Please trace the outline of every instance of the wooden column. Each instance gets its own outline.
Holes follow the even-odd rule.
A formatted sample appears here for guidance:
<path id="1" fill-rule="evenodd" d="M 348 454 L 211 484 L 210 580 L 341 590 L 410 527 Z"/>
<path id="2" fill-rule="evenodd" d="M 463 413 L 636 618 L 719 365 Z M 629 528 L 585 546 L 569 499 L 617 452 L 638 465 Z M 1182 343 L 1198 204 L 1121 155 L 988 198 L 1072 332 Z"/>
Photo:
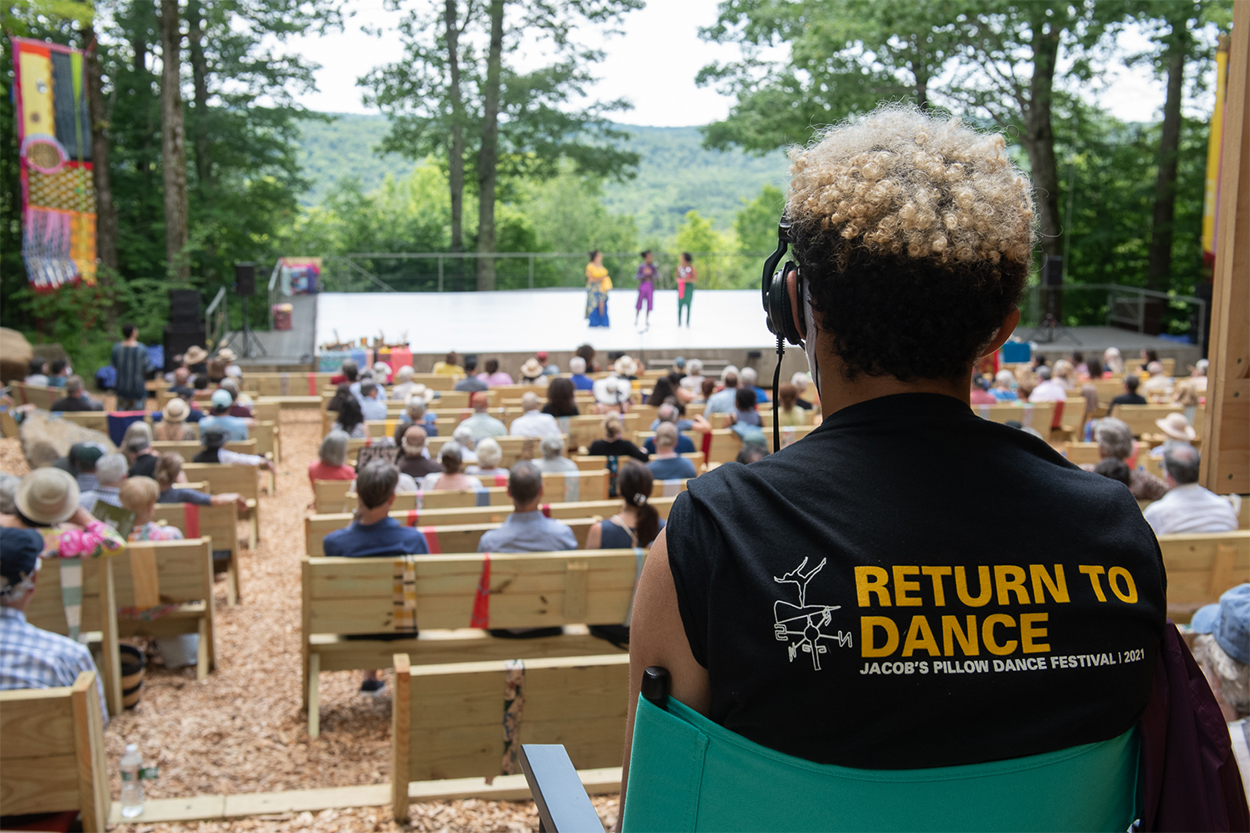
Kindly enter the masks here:
<path id="1" fill-rule="evenodd" d="M 1225 116 L 1217 225 L 1210 359 L 1200 483 L 1218 494 L 1250 493 L 1250 2 L 1235 3 Z"/>

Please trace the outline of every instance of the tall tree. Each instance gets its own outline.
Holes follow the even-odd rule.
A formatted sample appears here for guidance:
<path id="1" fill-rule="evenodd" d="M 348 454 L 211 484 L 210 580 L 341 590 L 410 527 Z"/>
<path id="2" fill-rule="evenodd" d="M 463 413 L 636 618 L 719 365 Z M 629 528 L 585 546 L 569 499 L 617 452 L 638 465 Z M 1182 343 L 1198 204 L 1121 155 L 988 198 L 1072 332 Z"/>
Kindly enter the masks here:
<path id="1" fill-rule="evenodd" d="M 187 248 L 189 240 L 189 210 L 187 190 L 185 135 L 181 88 L 181 50 L 182 38 L 178 0 L 161 0 L 161 15 L 162 73 L 161 80 L 162 170 L 164 187 L 166 260 L 168 274 L 181 283 L 190 279 L 190 263 Z"/>
<path id="2" fill-rule="evenodd" d="M 465 114 L 461 82 L 459 38 L 462 24 L 458 24 L 457 5 L 456 0 L 445 0 L 444 16 L 448 78 L 448 98 L 450 109 L 448 163 L 451 210 L 450 247 L 452 252 L 460 252 L 463 247 L 462 215 L 463 210 L 465 136 Z"/>
<path id="3" fill-rule="evenodd" d="M 1175 195 L 1182 114 L 1181 110 L 1186 59 L 1192 40 L 1188 27 L 1194 10 L 1192 3 L 1172 2 L 1165 4 L 1164 19 L 1168 26 L 1164 49 L 1167 83 L 1158 154 L 1158 165 L 1152 221 L 1152 231 L 1147 272 L 1147 288 L 1157 290 L 1165 285 L 1171 269 Z"/>
<path id="4" fill-rule="evenodd" d="M 82 41 L 87 54 L 86 67 L 86 92 L 91 122 L 92 172 L 93 184 L 96 197 L 96 249 L 100 267 L 97 278 L 102 287 L 107 288 L 118 268 L 117 249 L 118 226 L 116 210 L 113 203 L 110 172 L 109 119 L 103 89 L 103 62 L 93 20 L 82 27 Z M 109 320 L 109 329 L 113 330 L 114 321 Z M 110 313 L 115 309 L 110 304 Z"/>
<path id="5" fill-rule="evenodd" d="M 603 58 L 602 51 L 579 44 L 577 35 L 612 28 L 626 12 L 642 6 L 642 0 L 556 0 L 540 3 L 499 0 L 479 3 L 450 0 L 415 0 L 398 28 L 406 50 L 402 61 L 379 68 L 360 79 L 366 103 L 377 105 L 390 119 L 390 129 L 380 148 L 418 161 L 432 154 L 445 161 L 450 175 L 460 158 L 475 168 L 479 202 L 477 252 L 488 253 L 501 244 L 496 230 L 497 192 L 514 178 L 554 178 L 567 161 L 578 175 L 620 178 L 632 175 L 638 156 L 618 146 L 628 135 L 614 128 L 606 115 L 629 106 L 624 101 L 594 102 L 579 109 L 578 102 L 593 79 L 588 69 Z M 483 257 L 478 260 L 477 285 L 484 290 L 496 287 L 494 258 Z M 550 64 L 522 72 L 514 63 L 523 46 L 528 55 L 546 55 Z M 459 178 L 450 176 L 454 226 L 462 202 Z"/>

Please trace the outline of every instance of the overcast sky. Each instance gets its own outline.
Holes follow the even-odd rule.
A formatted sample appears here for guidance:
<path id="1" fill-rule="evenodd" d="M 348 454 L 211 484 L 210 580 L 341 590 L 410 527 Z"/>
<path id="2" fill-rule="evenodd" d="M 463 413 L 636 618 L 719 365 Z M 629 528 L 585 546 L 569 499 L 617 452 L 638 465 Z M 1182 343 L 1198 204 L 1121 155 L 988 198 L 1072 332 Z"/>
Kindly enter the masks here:
<path id="1" fill-rule="evenodd" d="M 709 88 L 700 88 L 693 81 L 699 69 L 710 63 L 734 58 L 736 49 L 700 41 L 697 30 L 716 21 L 717 0 L 652 0 L 645 9 L 626 15 L 623 34 L 607 39 L 603 46 L 608 58 L 594 69 L 600 80 L 591 93 L 602 101 L 622 97 L 632 102 L 635 109 L 614 115 L 616 121 L 639 125 L 668 126 L 702 125 L 726 117 L 733 102 Z M 398 36 L 392 33 L 380 38 L 364 34 L 362 25 L 392 28 L 399 15 L 385 11 L 381 0 L 362 0 L 348 4 L 356 13 L 341 33 L 295 39 L 290 47 L 323 65 L 316 77 L 319 91 L 298 97 L 301 103 L 312 110 L 354 113 L 376 112 L 364 107 L 356 80 L 377 65 L 398 61 L 402 56 Z M 1120 70 L 1115 71 L 1102 98 L 1103 106 L 1121 120 L 1146 121 L 1158 119 L 1164 96 L 1163 85 L 1146 70 Z M 1121 45 L 1132 50 L 1144 39 L 1130 35 L 1121 37 Z"/>

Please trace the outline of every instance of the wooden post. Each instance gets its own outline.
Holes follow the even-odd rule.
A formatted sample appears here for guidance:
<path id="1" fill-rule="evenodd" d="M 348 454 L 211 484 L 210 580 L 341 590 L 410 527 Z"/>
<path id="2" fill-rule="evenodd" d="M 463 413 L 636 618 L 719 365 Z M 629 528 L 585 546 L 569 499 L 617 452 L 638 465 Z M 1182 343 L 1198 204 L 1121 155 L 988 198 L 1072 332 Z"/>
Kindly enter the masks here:
<path id="1" fill-rule="evenodd" d="M 78 783 L 79 809 L 82 815 L 83 831 L 105 831 L 110 807 L 106 762 L 103 746 L 103 723 L 96 686 L 96 674 L 81 671 L 71 689 L 70 698 L 74 725 L 75 759 Z"/>
<path id="2" fill-rule="evenodd" d="M 102 654 L 105 698 L 111 715 L 119 715 L 124 710 L 120 677 L 120 654 L 118 638 L 117 606 L 113 570 L 113 557 L 100 558 L 99 589 L 99 602 L 101 610 Z"/>
<path id="3" fill-rule="evenodd" d="M 1209 490 L 1223 494 L 1250 492 L 1250 3 L 1235 3 L 1224 126 L 1214 278 L 1209 375 L 1200 480 Z"/>
<path id="4" fill-rule="evenodd" d="M 408 818 L 408 800 L 410 741 L 410 669 L 408 654 L 395 654 L 393 658 L 394 672 L 394 686 L 392 730 L 392 781 L 391 785 L 393 818 L 398 823 L 405 824 Z"/>

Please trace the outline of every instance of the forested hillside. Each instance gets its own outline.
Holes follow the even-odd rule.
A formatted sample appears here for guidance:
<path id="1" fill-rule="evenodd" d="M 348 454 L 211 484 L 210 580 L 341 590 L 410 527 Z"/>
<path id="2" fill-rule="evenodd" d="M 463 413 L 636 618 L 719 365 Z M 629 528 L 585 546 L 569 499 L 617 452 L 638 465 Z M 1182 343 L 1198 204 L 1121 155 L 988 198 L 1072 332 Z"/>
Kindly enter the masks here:
<path id="1" fill-rule="evenodd" d="M 603 194 L 604 205 L 614 214 L 632 214 L 642 239 L 673 235 L 688 210 L 696 210 L 722 230 L 730 228 L 743 200 L 754 199 L 765 184 L 783 187 L 787 177 L 787 161 L 780 150 L 759 157 L 735 150 L 726 152 L 704 149 L 700 132 L 696 127 L 667 128 L 620 126 L 632 135 L 625 144 L 642 158 L 636 178 L 620 183 L 606 183 Z M 302 121 L 301 160 L 304 176 L 313 184 L 301 198 L 304 205 L 320 205 L 338 179 L 356 177 L 365 192 L 375 189 L 389 172 L 398 180 L 408 176 L 415 164 L 394 154 L 380 154 L 376 149 L 387 130 L 387 121 L 381 116 L 333 114 L 331 121 L 309 120 Z"/>

